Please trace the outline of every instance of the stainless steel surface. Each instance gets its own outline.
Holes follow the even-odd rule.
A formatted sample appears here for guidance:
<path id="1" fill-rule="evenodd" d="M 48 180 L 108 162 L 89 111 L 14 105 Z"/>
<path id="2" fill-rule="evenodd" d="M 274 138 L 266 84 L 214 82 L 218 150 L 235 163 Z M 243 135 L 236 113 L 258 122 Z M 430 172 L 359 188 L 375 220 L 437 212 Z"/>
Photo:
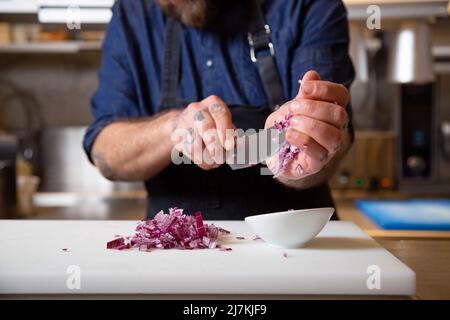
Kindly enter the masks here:
<path id="1" fill-rule="evenodd" d="M 381 11 L 383 21 L 393 19 L 419 18 L 438 17 L 448 17 L 448 0 L 413 1 L 405 1 L 399 2 L 393 1 L 389 2 L 385 1 L 381 2 L 373 1 L 359 1 L 359 3 L 347 1 L 345 1 L 348 11 L 348 16 L 350 20 L 366 20 L 368 16 L 367 10 L 369 5 L 375 5 L 379 7 Z"/>
<path id="2" fill-rule="evenodd" d="M 430 27 L 427 21 L 412 21 L 402 22 L 399 26 L 397 30 L 393 31 L 390 38 L 388 68 L 388 77 L 392 82 L 399 83 L 412 83 L 421 84 L 431 82 L 435 79 L 433 64 L 433 60 Z"/>
<path id="3" fill-rule="evenodd" d="M 354 66 L 356 75 L 355 82 L 360 82 L 365 83 L 369 81 L 369 59 L 368 52 L 366 44 L 366 39 L 364 36 L 363 31 L 364 29 L 358 25 L 352 24 L 350 26 L 350 40 L 351 38 L 350 47 L 350 55 L 353 61 Z"/>
<path id="4" fill-rule="evenodd" d="M 449 58 L 450 56 L 450 45 L 434 45 L 432 49 L 433 56 L 436 58 Z"/>
<path id="5" fill-rule="evenodd" d="M 89 161 L 82 148 L 82 142 L 86 127 L 50 127 L 43 130 L 41 141 L 42 167 L 42 182 L 41 191 L 64 192 L 78 192 L 100 194 L 107 194 L 115 191 L 138 190 L 142 190 L 144 185 L 140 182 L 134 183 L 112 182 L 104 178 L 94 166 Z"/>
<path id="6" fill-rule="evenodd" d="M 25 13 L 28 14 L 36 13 L 37 9 L 37 1 L 33 0 L 3 0 L 5 1 L 0 1 L 0 13 L 13 14 Z"/>
<path id="7" fill-rule="evenodd" d="M 234 149 L 226 154 L 226 163 L 234 170 L 243 169 L 265 161 L 276 153 L 279 149 L 281 145 L 285 140 L 285 132 L 281 132 L 273 127 L 264 130 L 260 130 L 257 132 L 249 132 L 236 139 Z"/>
<path id="8" fill-rule="evenodd" d="M 351 100 L 353 111 L 353 124 L 356 129 L 373 129 L 379 126 L 379 119 L 381 114 L 377 99 L 378 88 L 377 75 L 378 71 L 375 67 L 375 57 L 381 46 L 381 41 L 368 32 L 365 25 L 358 23 L 350 23 L 350 35 L 351 39 L 350 46 L 350 55 L 354 64 L 356 77 L 350 89 L 351 95 Z"/>

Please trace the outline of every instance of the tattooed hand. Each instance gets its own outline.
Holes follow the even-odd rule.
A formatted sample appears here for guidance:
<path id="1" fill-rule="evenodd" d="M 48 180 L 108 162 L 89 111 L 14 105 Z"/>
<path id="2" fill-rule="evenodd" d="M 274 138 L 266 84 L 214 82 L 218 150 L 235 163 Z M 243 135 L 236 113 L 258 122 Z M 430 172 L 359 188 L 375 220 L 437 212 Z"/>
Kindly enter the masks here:
<path id="1" fill-rule="evenodd" d="M 209 96 L 209 97 L 197 103 L 191 103 L 187 107 L 180 115 L 176 124 L 176 127 L 172 135 L 172 141 L 177 151 L 181 152 L 192 160 L 196 165 L 205 170 L 209 170 L 218 167 L 225 162 L 225 150 L 233 149 L 234 141 L 233 136 L 235 128 L 232 122 L 231 113 L 226 104 L 217 96 Z"/>

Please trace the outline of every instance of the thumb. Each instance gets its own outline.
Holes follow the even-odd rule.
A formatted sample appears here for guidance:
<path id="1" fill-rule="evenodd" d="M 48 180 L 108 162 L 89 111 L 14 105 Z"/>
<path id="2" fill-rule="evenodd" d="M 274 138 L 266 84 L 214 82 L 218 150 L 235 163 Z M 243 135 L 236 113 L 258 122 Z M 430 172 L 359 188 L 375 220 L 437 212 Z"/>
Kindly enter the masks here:
<path id="1" fill-rule="evenodd" d="M 299 90 L 299 91 L 296 98 L 300 98 L 303 97 L 301 88 L 303 83 L 307 81 L 318 80 L 320 80 L 320 76 L 319 73 L 313 70 L 309 70 L 311 71 L 306 72 L 301 80 L 299 80 L 300 85 Z"/>

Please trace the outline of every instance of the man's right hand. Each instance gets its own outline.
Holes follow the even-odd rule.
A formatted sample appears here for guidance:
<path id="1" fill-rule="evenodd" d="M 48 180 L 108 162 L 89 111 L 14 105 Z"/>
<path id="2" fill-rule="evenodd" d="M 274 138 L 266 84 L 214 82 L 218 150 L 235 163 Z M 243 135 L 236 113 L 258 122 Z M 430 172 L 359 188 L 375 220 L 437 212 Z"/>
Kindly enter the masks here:
<path id="1" fill-rule="evenodd" d="M 232 149 L 234 145 L 234 130 L 236 129 L 232 121 L 232 115 L 227 105 L 218 96 L 210 96 L 199 102 L 189 104 L 183 112 L 179 115 L 175 129 L 172 135 L 172 141 L 177 151 L 190 158 L 196 165 L 205 170 L 209 170 L 218 167 L 225 162 L 226 150 Z"/>

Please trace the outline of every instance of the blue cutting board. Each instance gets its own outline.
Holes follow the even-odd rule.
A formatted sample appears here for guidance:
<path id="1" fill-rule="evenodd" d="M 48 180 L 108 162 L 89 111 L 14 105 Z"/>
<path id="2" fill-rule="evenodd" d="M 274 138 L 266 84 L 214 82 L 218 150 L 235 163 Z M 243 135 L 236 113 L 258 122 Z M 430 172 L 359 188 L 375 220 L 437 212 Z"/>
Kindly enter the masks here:
<path id="1" fill-rule="evenodd" d="M 435 200 L 423 199 L 418 200 L 396 201 L 364 200 L 357 200 L 356 205 L 362 212 L 380 227 L 387 230 L 422 230 L 445 231 L 450 231 L 450 200 L 444 199 Z"/>

